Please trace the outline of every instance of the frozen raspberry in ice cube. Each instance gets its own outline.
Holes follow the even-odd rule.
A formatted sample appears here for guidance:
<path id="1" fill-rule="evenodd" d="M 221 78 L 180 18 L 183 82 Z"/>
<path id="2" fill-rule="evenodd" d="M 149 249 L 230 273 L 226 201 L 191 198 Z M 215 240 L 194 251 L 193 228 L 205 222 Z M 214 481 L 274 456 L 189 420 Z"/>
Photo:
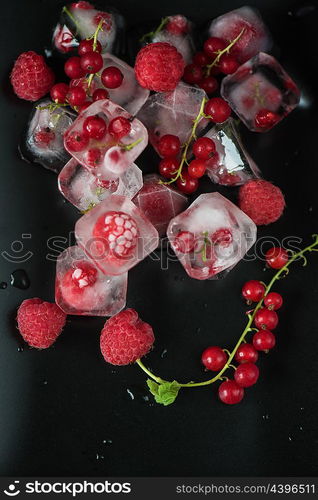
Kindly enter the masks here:
<path id="1" fill-rule="evenodd" d="M 93 236 L 100 241 L 101 250 L 101 254 L 105 254 L 105 252 L 113 253 L 116 257 L 121 258 L 126 257 L 132 254 L 137 244 L 138 236 L 138 228 L 134 219 L 129 215 L 123 212 L 117 211 L 108 211 L 101 215 L 95 224 L 93 231 Z"/>

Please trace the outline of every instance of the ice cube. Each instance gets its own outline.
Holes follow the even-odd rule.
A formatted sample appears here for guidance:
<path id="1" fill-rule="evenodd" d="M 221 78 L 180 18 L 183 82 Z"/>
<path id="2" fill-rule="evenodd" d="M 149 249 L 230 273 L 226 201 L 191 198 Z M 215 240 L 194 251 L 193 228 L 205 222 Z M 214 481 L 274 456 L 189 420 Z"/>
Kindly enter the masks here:
<path id="1" fill-rule="evenodd" d="M 216 125 L 206 133 L 204 137 L 208 137 L 215 142 L 216 150 L 212 157 L 207 162 L 207 168 L 206 172 L 209 177 L 214 183 L 229 186 L 239 186 L 251 179 L 262 177 L 256 164 L 246 150 L 243 144 L 235 122 L 231 117 L 226 122 Z"/>
<path id="2" fill-rule="evenodd" d="M 160 176 L 156 174 L 149 174 L 144 177 L 144 185 L 135 197 L 133 201 L 150 221 L 158 231 L 160 237 L 165 236 L 167 227 L 171 219 L 173 218 L 185 209 L 188 204 L 188 197 L 170 186 L 160 183 Z"/>
<path id="3" fill-rule="evenodd" d="M 230 75 L 223 79 L 221 90 L 221 94 L 229 103 L 232 108 L 250 130 L 259 132 L 263 132 L 268 130 L 274 126 L 293 110 L 298 105 L 300 98 L 300 92 L 295 83 L 274 57 L 264 53 L 260 53 L 241 66 L 234 74 Z"/>
<path id="4" fill-rule="evenodd" d="M 68 130 L 64 137 L 64 145 L 68 152 L 80 163 L 88 168 L 91 168 L 96 176 L 103 180 L 115 180 L 125 172 L 145 148 L 148 142 L 148 134 L 146 128 L 138 119 L 133 117 L 126 111 L 108 99 L 96 101 L 80 114 L 73 124 Z M 103 138 L 99 140 L 84 138 L 83 127 L 84 122 L 87 117 L 96 115 L 103 118 L 107 126 L 107 131 Z M 108 126 L 111 120 L 118 117 L 122 117 L 128 120 L 130 124 L 130 132 L 123 137 L 117 138 L 111 135 L 108 130 Z M 81 144 L 79 138 L 84 139 Z"/>
<path id="5" fill-rule="evenodd" d="M 190 277 L 201 280 L 210 279 L 217 279 L 224 276 L 225 272 L 233 268 L 243 257 L 256 240 L 257 229 L 252 220 L 235 205 L 218 193 L 201 194 L 192 204 L 189 208 L 170 221 L 167 232 L 170 243 L 181 263 Z"/>
<path id="6" fill-rule="evenodd" d="M 127 272 L 118 276 L 108 276 L 100 271 L 78 246 L 73 246 L 61 253 L 57 261 L 56 278 L 55 299 L 57 304 L 65 313 L 73 315 L 94 316 L 111 316 L 116 314 L 125 307 L 126 302 L 127 282 Z"/>
<path id="7" fill-rule="evenodd" d="M 241 36 L 231 50 L 231 54 L 235 55 L 239 59 L 239 63 L 243 63 L 261 51 L 265 52 L 270 50 L 272 46 L 272 40 L 267 28 L 264 23 L 257 9 L 252 8 L 248 6 L 243 6 L 218 17 L 212 21 L 208 31 L 210 36 L 220 38 L 228 42 L 233 41 L 244 30 Z"/>
<path id="8" fill-rule="evenodd" d="M 24 158 L 38 163 L 48 169 L 58 173 L 70 157 L 63 145 L 63 137 L 65 132 L 70 126 L 76 118 L 76 114 L 66 107 L 56 107 L 50 100 L 46 99 L 40 101 L 35 104 L 31 114 L 24 141 L 20 146 L 21 153 Z"/>
<path id="9" fill-rule="evenodd" d="M 203 99 L 208 98 L 203 90 L 181 82 L 174 91 L 167 93 L 156 93 L 151 95 L 139 112 L 137 116 L 144 124 L 148 128 L 149 140 L 156 150 L 159 141 L 162 136 L 168 134 L 172 134 L 178 136 L 182 144 L 186 142 L 191 133 L 193 125 L 193 120 L 198 116 Z M 208 123 L 206 119 L 201 119 L 197 129 L 198 135 Z"/>
<path id="10" fill-rule="evenodd" d="M 192 61 L 195 51 L 195 47 L 192 35 L 193 25 L 184 15 L 174 15 L 172 16 L 168 16 L 167 21 L 163 28 L 154 35 L 149 41 L 153 43 L 156 42 L 164 42 L 169 43 L 174 46 L 181 53 L 187 65 Z"/>
<path id="11" fill-rule="evenodd" d="M 81 211 L 85 212 L 92 208 L 112 194 L 116 194 L 125 196 L 131 200 L 136 195 L 143 185 L 142 171 L 134 164 L 129 167 L 119 179 L 104 181 L 98 178 L 89 170 L 81 165 L 75 159 L 71 159 L 65 166 L 58 177 L 58 183 L 59 189 L 63 196 Z"/>
<path id="12" fill-rule="evenodd" d="M 85 252 L 105 274 L 118 275 L 126 272 L 140 262 L 158 246 L 159 241 L 158 232 L 144 215 L 131 200 L 123 196 L 111 195 L 87 213 L 76 223 L 75 232 L 78 244 L 83 248 Z"/>
<path id="13" fill-rule="evenodd" d="M 54 30 L 53 37 L 53 45 L 59 52 L 68 53 L 75 49 L 81 40 L 92 37 L 101 21 L 103 20 L 102 29 L 99 31 L 97 39 L 101 43 L 103 52 L 112 52 L 116 49 L 117 42 L 124 27 L 124 21 L 121 15 L 117 11 L 112 8 L 107 10 L 107 12 L 98 10 L 95 7 L 86 1 L 73 3 L 63 7 L 60 19 Z"/>

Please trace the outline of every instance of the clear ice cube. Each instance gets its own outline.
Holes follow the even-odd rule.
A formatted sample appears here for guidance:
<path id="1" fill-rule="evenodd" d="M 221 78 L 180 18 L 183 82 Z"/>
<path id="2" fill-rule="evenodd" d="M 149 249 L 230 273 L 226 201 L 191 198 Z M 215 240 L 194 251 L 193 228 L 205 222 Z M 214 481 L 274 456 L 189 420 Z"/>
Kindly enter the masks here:
<path id="1" fill-rule="evenodd" d="M 35 161 L 46 168 L 58 173 L 71 156 L 64 150 L 63 140 L 65 131 L 71 126 L 77 115 L 66 107 L 59 107 L 52 110 L 53 103 L 50 100 L 46 99 L 36 103 L 32 111 L 25 138 L 25 142 L 21 144 L 20 149 L 23 157 L 31 161 Z"/>
<path id="2" fill-rule="evenodd" d="M 185 209 L 188 204 L 188 199 L 185 195 L 168 185 L 159 183 L 161 179 L 159 175 L 155 174 L 149 174 L 144 177 L 144 185 L 135 197 L 133 201 L 150 221 L 158 231 L 160 237 L 165 236 L 168 225 L 171 219 L 173 218 Z"/>
<path id="3" fill-rule="evenodd" d="M 223 79 L 221 90 L 221 94 L 229 103 L 232 108 L 250 130 L 259 132 L 263 132 L 268 130 L 274 126 L 293 110 L 298 105 L 300 98 L 300 91 L 294 82 L 274 57 L 264 53 L 260 53 L 241 66 L 234 74 L 230 75 Z"/>
<path id="4" fill-rule="evenodd" d="M 224 276 L 225 272 L 233 268 L 243 257 L 256 240 L 257 229 L 252 220 L 235 205 L 218 193 L 201 194 L 192 204 L 189 208 L 170 221 L 167 232 L 170 243 L 182 265 L 190 277 L 200 280 L 211 279 L 217 279 Z"/>
<path id="5" fill-rule="evenodd" d="M 95 101 L 85 110 L 81 113 L 68 130 L 64 137 L 64 144 L 67 151 L 80 163 L 84 166 L 93 170 L 94 175 L 103 180 L 107 180 L 116 179 L 124 173 L 132 164 L 145 148 L 148 143 L 148 134 L 144 125 L 136 118 L 131 115 L 125 110 L 108 99 Z M 102 140 L 89 139 L 88 145 L 79 151 L 75 151 L 70 148 L 70 139 L 79 135 L 83 136 L 83 124 L 86 117 L 97 115 L 104 119 L 107 125 L 107 132 L 105 136 Z M 108 133 L 108 126 L 110 121 L 118 117 L 124 117 L 130 121 L 131 129 L 129 133 L 118 141 Z M 89 158 L 92 153 L 98 153 L 98 159 L 94 159 L 93 167 L 89 160 Z"/>
<path id="6" fill-rule="evenodd" d="M 136 195 L 143 185 L 142 171 L 134 164 L 129 167 L 120 178 L 114 180 L 104 181 L 95 176 L 91 171 L 81 165 L 75 159 L 71 159 L 65 166 L 58 177 L 58 182 L 59 190 L 66 199 L 81 211 L 85 212 L 97 205 L 102 201 L 112 194 L 122 195 L 130 199 Z"/>
<path id="7" fill-rule="evenodd" d="M 265 52 L 270 50 L 272 46 L 272 39 L 257 9 L 252 8 L 248 6 L 243 6 L 218 17 L 211 22 L 208 32 L 210 36 L 220 38 L 228 42 L 232 41 L 244 30 L 240 38 L 232 48 L 231 53 L 237 57 L 240 63 L 243 63 L 261 51 Z"/>
<path id="8" fill-rule="evenodd" d="M 111 195 L 79 219 L 75 227 L 75 233 L 78 244 L 82 247 L 85 252 L 105 274 L 118 275 L 126 272 L 137 264 L 158 247 L 159 239 L 157 230 L 131 200 L 123 196 Z"/>
<path id="9" fill-rule="evenodd" d="M 206 94 L 203 90 L 181 82 L 174 91 L 167 93 L 156 93 L 151 95 L 139 112 L 137 116 L 144 124 L 148 128 L 149 140 L 156 150 L 159 141 L 162 136 L 168 134 L 172 134 L 178 136 L 182 144 L 186 142 L 191 133 L 193 125 L 193 120 L 198 116 L 203 98 L 207 98 Z M 197 130 L 198 135 L 208 123 L 207 119 L 202 119 L 199 124 Z"/>
<path id="10" fill-rule="evenodd" d="M 116 314 L 125 307 L 126 302 L 127 284 L 127 272 L 118 276 L 108 276 L 100 271 L 78 246 L 73 246 L 61 253 L 57 261 L 56 274 L 55 300 L 58 306 L 67 314 L 89 316 L 111 316 Z"/>
<path id="11" fill-rule="evenodd" d="M 151 40 L 152 43 L 159 42 L 164 42 L 169 43 L 174 46 L 181 54 L 187 64 L 191 63 L 195 52 L 195 47 L 192 35 L 193 25 L 184 15 L 174 15 L 173 16 L 169 16 L 168 21 L 165 25 Z"/>

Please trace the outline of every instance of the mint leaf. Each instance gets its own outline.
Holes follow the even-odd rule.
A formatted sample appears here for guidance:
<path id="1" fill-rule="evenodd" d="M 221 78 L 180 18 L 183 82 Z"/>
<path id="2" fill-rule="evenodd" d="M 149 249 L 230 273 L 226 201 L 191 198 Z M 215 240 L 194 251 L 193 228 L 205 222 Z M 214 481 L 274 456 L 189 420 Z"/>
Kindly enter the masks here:
<path id="1" fill-rule="evenodd" d="M 151 393 L 154 397 L 156 402 L 165 406 L 167 406 L 173 403 L 177 397 L 180 389 L 180 385 L 176 381 L 170 382 L 166 382 L 159 384 L 149 379 L 148 378 L 147 384 Z"/>

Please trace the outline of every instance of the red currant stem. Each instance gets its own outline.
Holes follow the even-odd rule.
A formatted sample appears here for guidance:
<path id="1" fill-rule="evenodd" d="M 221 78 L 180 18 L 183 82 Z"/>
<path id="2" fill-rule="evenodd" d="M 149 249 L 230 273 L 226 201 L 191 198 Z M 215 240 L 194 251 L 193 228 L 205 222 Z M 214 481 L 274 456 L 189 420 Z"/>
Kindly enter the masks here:
<path id="1" fill-rule="evenodd" d="M 229 53 L 230 49 L 234 46 L 241 37 L 243 34 L 245 30 L 245 28 L 243 28 L 237 37 L 233 40 L 222 50 L 217 51 L 217 54 L 214 60 L 210 64 L 206 66 L 206 75 L 209 76 L 212 68 L 218 64 L 220 60 L 220 59 L 225 53 Z"/>
<path id="2" fill-rule="evenodd" d="M 159 377 L 155 376 L 151 371 L 147 369 L 140 359 L 137 359 L 136 362 L 143 371 L 150 377 L 158 383 L 160 384 L 164 382 L 164 380 Z"/>
<path id="3" fill-rule="evenodd" d="M 165 17 L 161 19 L 161 23 L 159 25 L 155 30 L 144 35 L 140 38 L 139 42 L 142 43 L 147 39 L 151 39 L 155 38 L 157 34 L 161 32 L 164 27 L 165 27 L 169 20 L 169 17 Z"/>
<path id="4" fill-rule="evenodd" d="M 88 76 L 87 81 L 87 86 L 89 90 L 93 79 L 95 75 L 95 74 L 92 73 Z"/>
<path id="5" fill-rule="evenodd" d="M 203 98 L 201 104 L 199 112 L 197 116 L 194 120 L 192 129 L 190 134 L 186 142 L 182 145 L 183 151 L 179 167 L 176 172 L 176 174 L 171 180 L 166 182 L 162 181 L 158 181 L 162 184 L 168 185 L 176 181 L 180 176 L 182 180 L 182 170 L 186 162 L 187 165 L 187 156 L 190 145 L 195 138 L 196 140 L 196 130 L 199 123 L 204 116 L 204 107 L 208 99 Z"/>
<path id="6" fill-rule="evenodd" d="M 64 12 L 68 15 L 75 25 L 77 30 L 78 30 L 78 23 L 72 14 L 66 6 L 64 6 L 62 10 L 62 12 Z M 76 33 L 77 35 L 77 32 Z"/>
<path id="7" fill-rule="evenodd" d="M 47 109 L 52 113 L 57 109 L 61 107 L 64 107 L 69 105 L 66 103 L 62 103 L 54 102 L 51 103 L 44 106 L 39 105 L 35 108 L 39 110 L 43 110 Z"/>
<path id="8" fill-rule="evenodd" d="M 231 353 L 230 352 L 228 349 L 223 349 L 224 353 L 225 352 L 229 357 Z"/>
<path id="9" fill-rule="evenodd" d="M 124 149 L 126 151 L 130 151 L 132 149 L 142 141 L 142 138 L 139 138 L 139 139 L 132 143 L 126 145 L 119 143 L 117 144 L 122 148 L 120 149 Z"/>
<path id="10" fill-rule="evenodd" d="M 102 24 L 103 26 L 104 20 L 105 19 L 101 19 L 94 33 L 91 37 L 87 38 L 88 40 L 93 39 L 93 51 L 96 51 L 97 45 L 97 40 L 99 32 L 99 31 L 103 31 Z"/>

